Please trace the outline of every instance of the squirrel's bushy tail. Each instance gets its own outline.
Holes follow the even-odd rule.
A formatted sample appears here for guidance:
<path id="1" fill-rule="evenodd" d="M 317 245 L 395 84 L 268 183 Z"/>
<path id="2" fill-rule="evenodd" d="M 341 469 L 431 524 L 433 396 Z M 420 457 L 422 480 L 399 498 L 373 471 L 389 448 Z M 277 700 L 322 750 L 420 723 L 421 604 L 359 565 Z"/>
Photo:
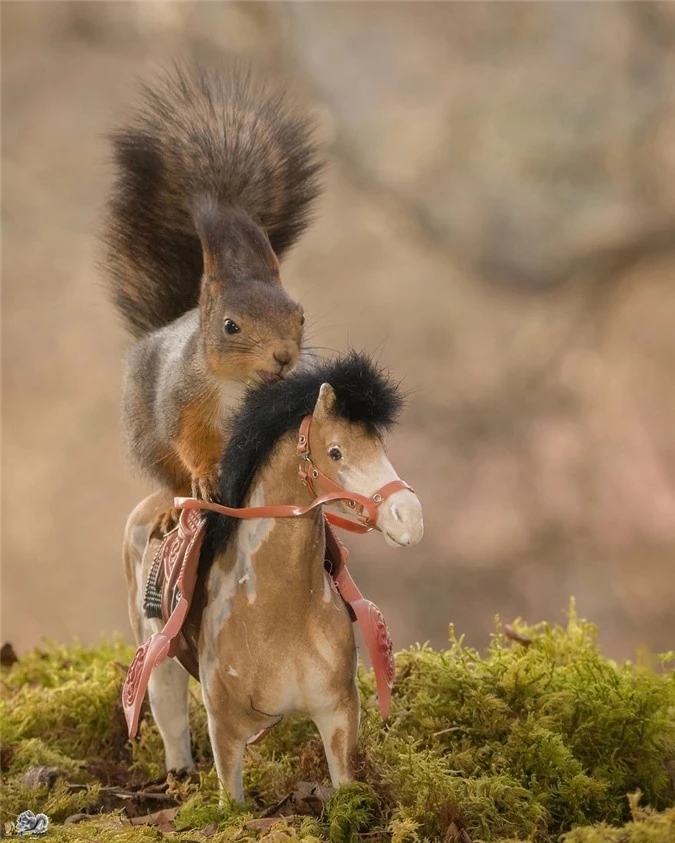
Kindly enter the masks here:
<path id="1" fill-rule="evenodd" d="M 230 64 L 222 73 L 177 66 L 153 85 L 143 86 L 144 101 L 127 126 L 112 134 L 117 170 L 103 231 L 105 271 L 110 292 L 132 335 L 139 337 L 172 321 L 198 304 L 203 263 L 202 247 L 194 222 L 195 209 L 203 201 L 242 210 L 264 229 L 278 258 L 293 244 L 308 223 L 310 206 L 318 194 L 319 164 L 311 119 L 295 112 L 283 95 L 242 65 Z"/>

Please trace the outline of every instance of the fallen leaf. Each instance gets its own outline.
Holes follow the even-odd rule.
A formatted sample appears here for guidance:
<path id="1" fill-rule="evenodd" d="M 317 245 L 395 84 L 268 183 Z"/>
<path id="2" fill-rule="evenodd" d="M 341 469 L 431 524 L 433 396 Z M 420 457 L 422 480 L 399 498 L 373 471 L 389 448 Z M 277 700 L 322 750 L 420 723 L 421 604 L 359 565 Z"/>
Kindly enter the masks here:
<path id="1" fill-rule="evenodd" d="M 325 787 L 321 785 L 303 781 L 298 781 L 296 790 L 286 795 L 283 799 L 266 809 L 260 819 L 269 819 L 294 816 L 301 814 L 319 817 L 323 814 L 325 804 L 335 791 L 333 787 Z"/>
<path id="2" fill-rule="evenodd" d="M 472 843 L 470 836 L 465 829 L 459 827 L 455 822 L 451 822 L 446 831 L 445 839 L 446 843 Z"/>
<path id="3" fill-rule="evenodd" d="M 149 825 L 157 828 L 163 832 L 170 832 L 174 831 L 173 821 L 178 812 L 179 808 L 169 808 L 146 815 L 134 817 L 130 819 L 131 825 Z"/>
<path id="4" fill-rule="evenodd" d="M 333 787 L 325 787 L 319 784 L 301 781 L 297 783 L 297 788 L 291 795 L 290 801 L 295 809 L 295 813 L 304 814 L 319 817 L 323 814 L 325 804 L 335 791 Z"/>
<path id="5" fill-rule="evenodd" d="M 280 822 L 287 820 L 291 820 L 295 819 L 295 815 L 291 815 L 284 817 L 272 817 L 260 818 L 248 821 L 244 824 L 243 828 L 247 830 L 258 830 L 262 831 L 270 829 L 271 827 Z"/>
<path id="6" fill-rule="evenodd" d="M 76 824 L 88 820 L 92 819 L 91 815 L 84 813 L 77 813 L 68 817 L 64 820 L 64 824 Z"/>

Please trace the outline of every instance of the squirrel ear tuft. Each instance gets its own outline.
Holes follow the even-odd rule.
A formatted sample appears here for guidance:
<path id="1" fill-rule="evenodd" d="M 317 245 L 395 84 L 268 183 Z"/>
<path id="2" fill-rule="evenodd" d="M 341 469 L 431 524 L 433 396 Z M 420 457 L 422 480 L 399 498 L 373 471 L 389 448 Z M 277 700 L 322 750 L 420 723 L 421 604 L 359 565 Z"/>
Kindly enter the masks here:
<path id="1" fill-rule="evenodd" d="M 315 419 L 324 419 L 331 415 L 336 401 L 336 396 L 332 386 L 328 383 L 323 383 L 320 388 L 319 395 L 314 408 L 313 415 Z"/>

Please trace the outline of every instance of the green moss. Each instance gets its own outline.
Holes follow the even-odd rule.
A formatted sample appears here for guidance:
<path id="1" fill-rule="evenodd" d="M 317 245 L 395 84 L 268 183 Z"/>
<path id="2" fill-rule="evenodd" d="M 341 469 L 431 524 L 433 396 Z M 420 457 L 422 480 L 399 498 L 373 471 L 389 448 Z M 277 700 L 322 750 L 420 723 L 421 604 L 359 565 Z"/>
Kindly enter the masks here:
<path id="1" fill-rule="evenodd" d="M 378 800 L 371 787 L 364 783 L 358 782 L 353 782 L 338 789 L 328 802 L 326 809 L 326 819 L 328 830 L 328 835 L 331 843 L 348 843 L 360 832 L 366 832 L 374 827 L 379 810 Z"/>
<path id="2" fill-rule="evenodd" d="M 84 811 L 97 803 L 99 796 L 99 786 L 95 784 L 87 786 L 85 790 L 71 792 L 65 779 L 60 779 L 50 791 L 47 786 L 30 789 L 21 784 L 19 780 L 11 778 L 4 782 L 0 796 L 0 824 L 15 821 L 19 813 L 25 810 L 31 810 L 35 813 L 44 813 L 54 822 L 61 822 L 71 815 Z"/>
<path id="3" fill-rule="evenodd" d="M 119 753 L 120 747 L 126 743 L 126 730 L 120 699 L 120 689 L 124 676 L 124 664 L 128 664 L 132 652 L 118 643 L 97 648 L 85 648 L 78 644 L 70 648 L 50 644 L 46 650 L 33 652 L 23 658 L 8 671 L 3 671 L 1 713 L 3 749 L 11 747 L 15 759 L 19 756 L 22 768 L 41 763 L 46 748 L 74 761 L 86 763 L 94 759 Z M 19 772 L 16 760 L 12 771 Z M 30 746 L 36 752 L 32 756 Z"/>
<path id="4" fill-rule="evenodd" d="M 51 843 L 73 843 L 73 841 L 91 841 L 91 843 L 157 843 L 168 838 L 153 827 L 131 827 L 128 822 L 120 817 L 108 815 L 71 826 L 51 826 L 45 839 Z"/>
<path id="5" fill-rule="evenodd" d="M 656 812 L 648 808 L 642 809 L 637 806 L 641 795 L 639 791 L 629 797 L 631 809 L 632 820 L 620 828 L 612 827 L 603 822 L 594 826 L 579 827 L 564 835 L 562 839 L 563 843 L 673 843 L 675 839 L 675 809 L 670 809 L 663 812 Z"/>
<path id="6" fill-rule="evenodd" d="M 198 839 L 197 830 L 211 825 L 212 843 L 234 840 L 391 840 L 397 843 L 460 839 L 465 831 L 472 840 L 584 843 L 653 843 L 675 839 L 675 678 L 669 669 L 674 654 L 664 657 L 662 663 L 616 664 L 599 654 L 593 626 L 576 618 L 573 609 L 566 627 L 516 625 L 532 641 L 528 647 L 505 641 L 499 628 L 485 654 L 467 647 L 452 633 L 447 651 L 416 647 L 397 656 L 398 678 L 388 724 L 382 724 L 376 706 L 372 674 L 358 674 L 363 703 L 357 782 L 339 790 L 327 804 L 323 817 L 282 821 L 266 831 L 246 830 L 245 822 L 290 794 L 298 780 L 327 781 L 327 768 L 315 727 L 304 718 L 288 718 L 261 744 L 248 749 L 245 771 L 247 806 L 221 806 L 198 684 L 190 685 L 194 753 L 204 772 L 198 784 L 173 786 L 182 806 L 169 837 L 152 828 L 132 827 L 118 817 L 100 817 L 76 826 L 54 826 L 50 839 L 130 843 L 141 840 Z M 58 820 L 96 803 L 95 763 L 111 764 L 136 776 L 158 777 L 162 769 L 162 743 L 149 715 L 142 722 L 139 742 L 129 746 L 118 698 L 131 651 L 115 643 L 92 648 L 52 646 L 28 655 L 2 674 L 3 822 L 27 807 Z M 20 783 L 21 774 L 34 763 L 58 767 L 65 776 L 54 790 L 27 791 Z M 639 791 L 645 808 L 631 812 L 627 795 Z M 69 791 L 65 781 L 92 783 L 89 790 Z"/>
<path id="7" fill-rule="evenodd" d="M 226 796 L 221 797 L 217 777 L 214 769 L 208 773 L 200 775 L 199 785 L 181 808 L 175 820 L 175 825 L 178 830 L 184 829 L 201 828 L 214 824 L 222 830 L 233 827 L 238 828 L 255 816 L 253 812 L 255 805 L 241 805 L 233 801 Z"/>
<path id="8" fill-rule="evenodd" d="M 84 762 L 73 760 L 63 753 L 50 747 L 37 737 L 23 740 L 19 740 L 16 744 L 10 760 L 8 771 L 11 774 L 18 774 L 33 766 L 54 767 L 66 774 L 71 781 L 78 781 L 83 778 Z"/>

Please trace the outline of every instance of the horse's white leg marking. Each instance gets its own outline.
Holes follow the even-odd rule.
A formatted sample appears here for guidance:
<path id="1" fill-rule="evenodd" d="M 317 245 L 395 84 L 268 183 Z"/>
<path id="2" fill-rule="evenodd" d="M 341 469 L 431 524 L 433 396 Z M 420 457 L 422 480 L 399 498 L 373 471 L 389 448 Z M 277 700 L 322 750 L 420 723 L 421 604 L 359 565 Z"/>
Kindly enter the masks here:
<path id="1" fill-rule="evenodd" d="M 358 732 L 360 717 L 360 708 L 358 691 L 355 683 L 348 697 L 335 707 L 312 714 L 312 718 L 320 732 L 329 768 L 332 785 L 336 787 L 353 780 L 353 754 L 357 745 Z"/>

